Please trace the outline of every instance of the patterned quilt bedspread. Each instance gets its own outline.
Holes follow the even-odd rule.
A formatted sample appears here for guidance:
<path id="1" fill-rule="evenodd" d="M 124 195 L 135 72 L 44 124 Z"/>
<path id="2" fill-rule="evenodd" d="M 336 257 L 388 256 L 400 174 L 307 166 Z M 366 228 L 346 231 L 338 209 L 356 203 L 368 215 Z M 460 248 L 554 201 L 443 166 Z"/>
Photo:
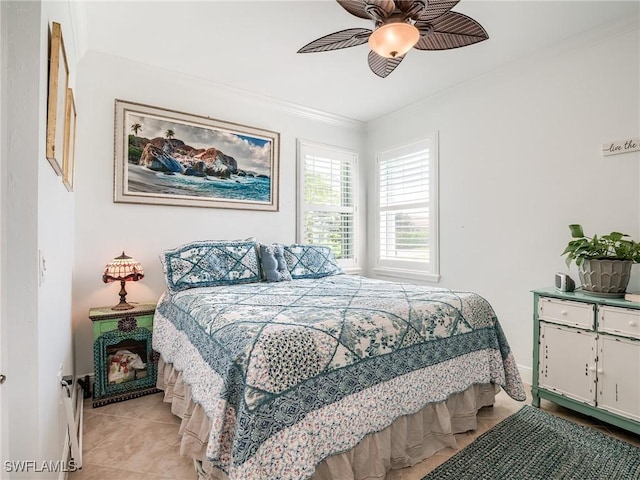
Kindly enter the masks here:
<path id="1" fill-rule="evenodd" d="M 309 479 L 316 465 L 329 455 L 353 448 L 365 435 L 385 428 L 397 418 L 418 411 L 428 403 L 442 401 L 474 384 L 494 382 L 519 401 L 526 398 L 514 359 L 492 307 L 478 294 L 375 280 L 357 276 L 337 275 L 316 279 L 198 288 L 162 296 L 154 320 L 153 348 L 183 373 L 184 381 L 191 385 L 193 399 L 202 405 L 212 423 L 206 456 L 232 479 Z"/>

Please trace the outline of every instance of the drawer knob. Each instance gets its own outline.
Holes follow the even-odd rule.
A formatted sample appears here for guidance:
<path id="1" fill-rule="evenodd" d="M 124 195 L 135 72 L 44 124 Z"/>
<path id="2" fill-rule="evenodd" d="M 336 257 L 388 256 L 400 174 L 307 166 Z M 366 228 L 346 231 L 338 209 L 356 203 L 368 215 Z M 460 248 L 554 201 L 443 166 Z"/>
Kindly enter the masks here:
<path id="1" fill-rule="evenodd" d="M 636 325 L 637 327 L 637 322 L 633 320 L 629 321 L 629 326 L 635 327 Z"/>
<path id="2" fill-rule="evenodd" d="M 595 366 L 591 366 L 587 369 L 591 372 L 595 372 L 596 370 Z"/>
<path id="3" fill-rule="evenodd" d="M 567 315 L 569 313 L 565 310 L 561 310 L 561 314 L 563 315 Z"/>

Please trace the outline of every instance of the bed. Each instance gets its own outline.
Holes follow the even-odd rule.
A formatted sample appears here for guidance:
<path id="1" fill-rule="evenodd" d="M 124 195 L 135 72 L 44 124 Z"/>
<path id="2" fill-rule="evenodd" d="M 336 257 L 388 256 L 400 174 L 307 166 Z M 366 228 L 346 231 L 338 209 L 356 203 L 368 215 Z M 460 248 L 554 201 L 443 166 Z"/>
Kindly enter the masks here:
<path id="1" fill-rule="evenodd" d="M 220 251 L 211 253 L 209 245 L 191 244 L 161 255 L 169 289 L 159 300 L 154 319 L 153 348 L 160 353 L 158 383 L 175 414 L 181 417 L 181 453 L 194 458 L 201 478 L 228 480 L 278 479 L 383 479 L 389 469 L 413 465 L 445 446 L 455 446 L 454 433 L 475 429 L 477 410 L 492 403 L 499 386 L 518 401 L 526 398 L 513 355 L 493 310 L 483 298 L 473 293 L 390 282 L 341 273 L 330 253 L 291 248 L 278 256 L 271 272 L 283 273 L 282 281 L 263 282 L 266 253 L 248 243 L 245 250 L 233 243 L 232 261 L 221 261 Z M 317 264 L 326 264 L 319 275 Z"/>

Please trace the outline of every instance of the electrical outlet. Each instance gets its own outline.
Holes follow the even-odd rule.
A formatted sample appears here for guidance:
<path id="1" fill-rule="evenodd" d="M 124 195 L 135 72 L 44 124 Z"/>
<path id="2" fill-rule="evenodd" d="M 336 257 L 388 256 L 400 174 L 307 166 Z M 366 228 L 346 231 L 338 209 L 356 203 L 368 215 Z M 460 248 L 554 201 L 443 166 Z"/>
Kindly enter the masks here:
<path id="1" fill-rule="evenodd" d="M 59 367 L 57 375 L 58 384 L 59 383 L 61 384 L 63 377 L 63 364 L 60 364 Z"/>

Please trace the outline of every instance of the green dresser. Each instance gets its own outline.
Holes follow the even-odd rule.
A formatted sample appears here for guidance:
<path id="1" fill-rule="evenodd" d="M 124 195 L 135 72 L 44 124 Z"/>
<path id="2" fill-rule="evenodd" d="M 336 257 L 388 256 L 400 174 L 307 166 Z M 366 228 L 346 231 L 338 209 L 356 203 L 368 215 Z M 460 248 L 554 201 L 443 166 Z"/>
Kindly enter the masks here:
<path id="1" fill-rule="evenodd" d="M 534 290 L 534 348 L 532 393 L 534 406 L 539 407 L 542 398 L 633 432 L 640 435 L 640 303 L 626 301 L 622 299 L 598 297 L 579 292 L 561 292 L 552 287 Z"/>
<path id="2" fill-rule="evenodd" d="M 156 304 L 152 303 L 136 304 L 133 309 L 116 311 L 108 307 L 91 308 L 89 314 L 93 327 L 94 384 L 93 393 L 93 408 L 112 403 L 160 391 L 156 387 L 158 355 L 152 350 L 152 340 L 153 320 Z"/>

